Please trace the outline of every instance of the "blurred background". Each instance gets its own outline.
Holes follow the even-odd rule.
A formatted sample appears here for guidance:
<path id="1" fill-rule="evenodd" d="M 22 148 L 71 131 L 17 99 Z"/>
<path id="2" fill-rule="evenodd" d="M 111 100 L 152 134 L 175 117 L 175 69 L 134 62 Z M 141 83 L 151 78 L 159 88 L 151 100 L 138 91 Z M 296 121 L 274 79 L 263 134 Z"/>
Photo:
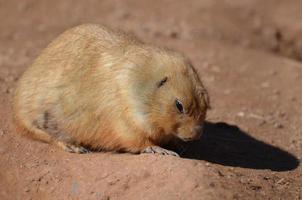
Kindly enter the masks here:
<path id="1" fill-rule="evenodd" d="M 301 0 L 293 0 L 289 1 L 279 0 L 201 0 L 180 1 L 166 0 L 145 1 L 125 0 L 91 0 L 83 1 L 73 0 L 55 1 L 37 0 L 25 0 L 21 1 L 15 0 L 0 0 L 1 33 L 1 42 L 17 42 L 28 47 L 31 39 L 35 41 L 34 45 L 44 46 L 54 37 L 65 29 L 83 23 L 96 23 L 133 32 L 146 41 L 157 39 L 170 38 L 192 42 L 199 40 L 212 40 L 234 45 L 255 48 L 300 60 L 302 59 L 302 15 L 301 11 L 302 5 Z"/>
<path id="2" fill-rule="evenodd" d="M 176 199 L 180 197 L 191 197 L 187 199 L 198 199 L 202 196 L 212 199 L 302 199 L 302 171 L 299 163 L 302 153 L 302 0 L 294 0 L 141 0 L 0 0 L 0 199 L 49 199 L 56 197 L 65 199 L 136 199 L 138 191 L 144 191 L 143 195 L 144 199 Z M 188 56 L 196 68 L 209 91 L 213 109 L 208 112 L 208 120 L 214 123 L 224 122 L 212 125 L 215 134 L 207 133 L 209 138 L 202 143 L 204 147 L 197 153 L 198 162 L 186 159 L 165 161 L 166 159 L 140 156 L 97 154 L 86 157 L 77 157 L 57 150 L 50 146 L 22 139 L 12 131 L 10 101 L 16 82 L 27 67 L 48 43 L 65 30 L 83 23 L 95 23 L 133 33 L 145 42 L 168 47 L 182 52 Z M 145 170 L 145 163 L 152 166 L 152 170 Z M 45 176 L 45 169 L 51 172 Z M 206 157 L 201 153 L 206 151 Z M 270 170 L 283 171 L 279 173 Z"/>

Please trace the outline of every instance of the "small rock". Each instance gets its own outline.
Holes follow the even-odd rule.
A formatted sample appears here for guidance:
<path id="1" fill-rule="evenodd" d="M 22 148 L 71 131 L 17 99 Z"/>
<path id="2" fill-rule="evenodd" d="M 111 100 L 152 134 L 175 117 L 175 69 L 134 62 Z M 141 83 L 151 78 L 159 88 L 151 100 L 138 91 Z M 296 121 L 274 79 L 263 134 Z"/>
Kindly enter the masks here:
<path id="1" fill-rule="evenodd" d="M 225 91 L 224 89 L 224 94 L 228 95 L 231 94 L 231 90 L 230 89 L 226 89 Z"/>
<path id="2" fill-rule="evenodd" d="M 13 89 L 11 88 L 7 88 L 6 91 L 7 94 L 9 94 L 13 92 Z"/>
<path id="3" fill-rule="evenodd" d="M 266 120 L 260 120 L 258 123 L 259 126 L 261 126 L 265 124 L 266 124 Z"/>
<path id="4" fill-rule="evenodd" d="M 221 71 L 222 70 L 218 67 L 220 66 L 213 66 L 212 69 L 213 72 L 220 73 Z"/>
<path id="5" fill-rule="evenodd" d="M 276 95 L 280 95 L 280 91 L 278 89 L 274 89 L 276 90 L 273 90 L 273 93 Z"/>
<path id="6" fill-rule="evenodd" d="M 78 183 L 79 182 L 73 181 L 71 185 L 71 193 L 72 195 L 76 195 L 78 191 L 79 186 Z"/>
<path id="7" fill-rule="evenodd" d="M 251 185 L 250 188 L 255 191 L 260 191 L 258 190 L 262 189 L 262 187 L 257 185 Z"/>
<path id="8" fill-rule="evenodd" d="M 224 175 L 219 169 L 217 172 L 220 177 L 224 177 Z"/>
<path id="9" fill-rule="evenodd" d="M 241 111 L 242 112 L 239 112 L 238 111 L 237 116 L 242 117 L 246 116 L 245 115 L 245 113 Z"/>
<path id="10" fill-rule="evenodd" d="M 246 182 L 243 178 L 240 178 L 239 182 L 243 184 L 247 183 Z"/>
<path id="11" fill-rule="evenodd" d="M 168 35 L 170 36 L 168 37 L 174 38 L 178 38 L 179 36 L 179 34 L 175 31 L 171 31 Z"/>
<path id="12" fill-rule="evenodd" d="M 277 71 L 273 70 L 269 72 L 269 75 L 274 76 L 277 74 Z"/>
<path id="13" fill-rule="evenodd" d="M 282 118 L 286 117 L 286 113 L 284 112 L 278 112 L 277 115 Z"/>
<path id="14" fill-rule="evenodd" d="M 281 123 L 275 122 L 274 122 L 273 126 L 278 129 L 280 129 L 284 127 Z"/>
<path id="15" fill-rule="evenodd" d="M 279 179 L 276 183 L 277 184 L 281 184 L 281 185 L 285 183 L 285 179 L 283 178 Z"/>
<path id="16" fill-rule="evenodd" d="M 296 97 L 291 97 L 290 100 L 292 101 L 296 101 L 297 100 Z"/>
<path id="17" fill-rule="evenodd" d="M 270 86 L 268 82 L 263 82 L 261 85 L 262 88 L 269 88 L 269 86 Z"/>
<path id="18" fill-rule="evenodd" d="M 240 198 L 239 194 L 234 194 L 233 197 L 233 199 L 237 200 L 238 199 L 239 200 Z"/>

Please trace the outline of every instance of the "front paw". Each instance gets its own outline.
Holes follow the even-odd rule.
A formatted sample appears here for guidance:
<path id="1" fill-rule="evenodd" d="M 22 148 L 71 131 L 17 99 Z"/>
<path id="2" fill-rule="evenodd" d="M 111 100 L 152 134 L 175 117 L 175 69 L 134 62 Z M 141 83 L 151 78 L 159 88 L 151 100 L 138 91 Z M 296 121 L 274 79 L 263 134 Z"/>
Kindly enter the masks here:
<path id="1" fill-rule="evenodd" d="M 159 154 L 166 155 L 170 155 L 178 157 L 180 157 L 176 152 L 165 149 L 158 146 L 150 146 L 146 148 L 140 153 L 149 153 L 156 154 L 154 153 Z"/>
<path id="2" fill-rule="evenodd" d="M 90 150 L 89 150 L 82 146 L 69 143 L 68 142 L 58 141 L 56 144 L 64 150 L 68 152 L 73 153 L 83 154 L 90 153 Z"/>

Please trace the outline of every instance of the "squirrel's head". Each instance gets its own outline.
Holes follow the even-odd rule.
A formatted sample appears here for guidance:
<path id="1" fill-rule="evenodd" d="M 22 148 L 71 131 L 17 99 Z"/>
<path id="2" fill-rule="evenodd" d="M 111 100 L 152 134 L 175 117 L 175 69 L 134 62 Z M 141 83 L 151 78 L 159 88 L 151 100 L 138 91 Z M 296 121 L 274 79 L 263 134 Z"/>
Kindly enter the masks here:
<path id="1" fill-rule="evenodd" d="M 195 140 L 199 138 L 202 132 L 207 110 L 210 107 L 208 94 L 195 70 L 188 60 L 182 55 L 173 51 L 159 50 L 149 55 L 147 60 L 141 64 L 145 66 L 137 78 L 138 82 L 135 82 L 136 86 L 136 95 L 138 102 L 136 111 L 138 120 L 142 120 L 147 130 L 152 133 L 171 136 L 171 134 L 185 141 Z"/>

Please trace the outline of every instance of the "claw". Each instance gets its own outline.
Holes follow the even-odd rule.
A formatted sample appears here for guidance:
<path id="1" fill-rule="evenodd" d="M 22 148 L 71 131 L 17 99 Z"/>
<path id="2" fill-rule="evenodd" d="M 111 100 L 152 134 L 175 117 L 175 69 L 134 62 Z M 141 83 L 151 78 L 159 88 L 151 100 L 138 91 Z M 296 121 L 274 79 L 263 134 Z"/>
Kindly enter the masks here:
<path id="1" fill-rule="evenodd" d="M 141 152 L 144 153 L 149 153 L 156 154 L 154 153 L 165 155 L 171 155 L 173 156 L 180 157 L 176 152 L 165 149 L 158 146 L 150 146 L 148 147 Z"/>
<path id="2" fill-rule="evenodd" d="M 67 145 L 68 150 L 66 150 L 72 153 L 76 153 L 83 154 L 89 153 L 91 152 L 87 149 L 81 146 L 71 145 Z"/>
<path id="3" fill-rule="evenodd" d="M 91 151 L 79 145 L 77 145 L 66 143 L 60 141 L 60 142 L 57 143 L 58 145 L 59 146 L 65 150 L 66 151 L 72 153 L 76 153 L 83 154 L 90 153 Z"/>

